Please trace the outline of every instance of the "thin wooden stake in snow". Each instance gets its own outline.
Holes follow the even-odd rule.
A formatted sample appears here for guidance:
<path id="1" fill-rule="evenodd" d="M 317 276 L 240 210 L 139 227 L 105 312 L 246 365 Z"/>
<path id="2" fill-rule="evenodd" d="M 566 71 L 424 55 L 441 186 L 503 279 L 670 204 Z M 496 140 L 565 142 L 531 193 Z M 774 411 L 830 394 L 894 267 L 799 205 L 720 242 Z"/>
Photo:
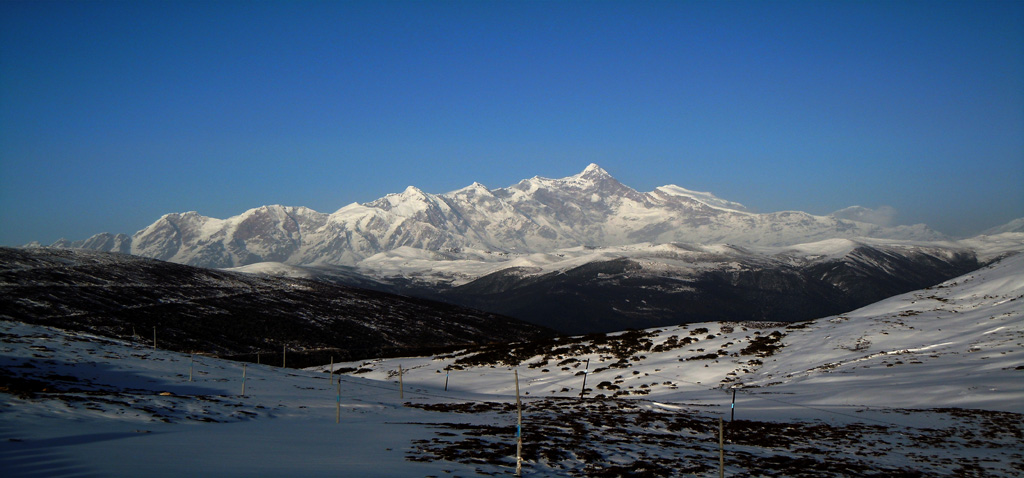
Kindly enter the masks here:
<path id="1" fill-rule="evenodd" d="M 330 371 L 330 379 L 329 383 L 332 384 L 334 383 L 334 379 L 333 372 L 334 369 L 333 364 L 334 364 L 333 359 L 333 355 L 331 358 L 331 363 L 329 373 Z M 339 385 L 340 383 L 340 376 L 339 378 Z"/>
<path id="2" fill-rule="evenodd" d="M 446 374 L 445 385 L 444 390 L 446 391 L 448 390 L 449 374 L 449 367 L 446 366 Z"/>
<path id="3" fill-rule="evenodd" d="M 736 389 L 734 388 L 733 387 L 732 392 L 731 414 L 730 422 L 734 422 L 735 411 Z"/>
<path id="4" fill-rule="evenodd" d="M 719 459 L 720 465 L 719 478 L 724 478 L 724 419 L 720 417 L 719 422 Z"/>
<path id="5" fill-rule="evenodd" d="M 340 407 L 341 397 L 340 380 L 340 376 L 337 385 L 337 394 L 336 417 L 336 423 L 340 423 Z"/>
<path id="6" fill-rule="evenodd" d="M 243 363 L 242 385 L 242 391 L 241 395 L 244 396 L 245 394 L 246 371 L 246 365 L 247 364 Z"/>
<path id="7" fill-rule="evenodd" d="M 404 399 L 404 393 L 403 376 L 403 372 L 401 364 L 399 364 L 398 371 L 399 376 L 400 392 L 400 399 Z"/>
<path id="8" fill-rule="evenodd" d="M 285 345 L 283 345 L 282 362 L 282 368 L 286 368 L 286 358 L 287 346 Z"/>
<path id="9" fill-rule="evenodd" d="M 584 396 L 586 389 L 586 381 L 589 370 L 589 359 L 587 359 L 585 367 L 584 374 L 583 384 L 579 398 L 582 399 Z"/>
<path id="10" fill-rule="evenodd" d="M 193 353 L 190 357 L 190 365 L 189 382 L 192 382 L 193 380 L 194 357 Z"/>
<path id="11" fill-rule="evenodd" d="M 156 328 L 154 325 L 153 330 L 153 350 L 156 350 L 157 345 L 156 332 Z"/>
<path id="12" fill-rule="evenodd" d="M 522 411 L 519 390 L 518 371 L 514 369 L 516 394 L 517 416 L 517 425 L 516 434 L 517 440 L 516 467 L 515 476 L 521 476 L 522 470 L 521 471 L 522 457 Z"/>

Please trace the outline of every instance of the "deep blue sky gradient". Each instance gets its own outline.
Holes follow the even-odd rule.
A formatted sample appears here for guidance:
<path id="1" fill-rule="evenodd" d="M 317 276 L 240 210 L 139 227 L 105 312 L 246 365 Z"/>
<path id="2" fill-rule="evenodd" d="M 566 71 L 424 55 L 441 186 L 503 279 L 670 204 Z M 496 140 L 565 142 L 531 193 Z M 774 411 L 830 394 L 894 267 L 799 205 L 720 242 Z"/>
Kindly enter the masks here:
<path id="1" fill-rule="evenodd" d="M 626 184 L 644 192 L 669 183 L 735 200 L 759 211 L 800 210 L 822 215 L 850 205 L 896 207 L 900 223 L 926 223 L 943 232 L 965 236 L 1024 215 L 1024 1 L 924 2 L 537 2 L 217 2 L 0 2 L 0 244 L 49 243 L 61 237 L 81 239 L 102 231 L 133 233 L 166 213 L 192 210 L 221 219 L 264 204 L 306 206 L 329 213 L 351 202 L 365 202 L 412 185 L 437 194 L 479 182 L 496 189 L 533 176 L 564 177 L 595 161 Z"/>

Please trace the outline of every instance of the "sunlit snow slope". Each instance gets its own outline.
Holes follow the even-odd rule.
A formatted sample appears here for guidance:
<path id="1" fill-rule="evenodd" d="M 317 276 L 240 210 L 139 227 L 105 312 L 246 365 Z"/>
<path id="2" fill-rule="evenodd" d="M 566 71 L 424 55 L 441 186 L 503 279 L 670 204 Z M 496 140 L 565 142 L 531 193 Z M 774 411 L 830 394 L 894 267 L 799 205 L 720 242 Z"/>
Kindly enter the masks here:
<path id="1" fill-rule="evenodd" d="M 781 397 L 800 404 L 827 407 L 965 407 L 1024 412 L 1024 254 L 1019 254 L 977 271 L 930 288 L 894 297 L 848 313 L 799 324 L 745 323 L 708 323 L 615 334 L 609 338 L 558 339 L 541 347 L 524 345 L 438 357 L 392 359 L 351 364 L 359 376 L 383 379 L 403 364 L 406 383 L 435 388 L 448 375 L 452 388 L 490 394 L 512 394 L 513 384 L 502 371 L 517 366 L 524 391 L 534 396 L 579 396 L 583 382 L 583 373 L 589 359 L 588 396 L 642 396 L 656 400 L 689 401 L 702 398 L 708 389 L 743 387 L 740 401 L 756 401 L 763 397 Z"/>

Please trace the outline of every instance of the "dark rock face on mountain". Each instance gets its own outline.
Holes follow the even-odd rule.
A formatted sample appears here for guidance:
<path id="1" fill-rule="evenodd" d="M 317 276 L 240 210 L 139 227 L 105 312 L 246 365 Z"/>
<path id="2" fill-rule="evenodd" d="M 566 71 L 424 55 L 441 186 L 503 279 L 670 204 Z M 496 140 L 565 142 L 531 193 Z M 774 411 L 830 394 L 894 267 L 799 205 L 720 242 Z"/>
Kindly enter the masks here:
<path id="1" fill-rule="evenodd" d="M 709 267 L 685 276 L 647 269 L 636 260 L 627 258 L 586 264 L 570 270 L 536 276 L 523 276 L 517 269 L 506 269 L 443 292 L 442 296 L 451 301 L 508 315 L 568 333 L 606 332 L 631 328 L 637 329 L 706 321 L 742 321 L 746 320 L 792 322 L 808 320 L 849 311 L 897 294 L 924 288 L 977 269 L 980 265 L 973 252 L 921 248 L 888 248 L 859 246 L 841 258 L 803 263 L 779 260 L 769 261 L 754 257 L 744 261 L 731 258 L 718 267 Z"/>
<path id="2" fill-rule="evenodd" d="M 353 360 L 428 348 L 506 341 L 518 341 L 551 335 L 551 331 L 498 315 L 435 302 L 302 279 L 277 278 L 204 269 L 120 254 L 43 248 L 25 249 L 0 248 L 0 319 L 23 321 L 125 339 L 134 338 L 149 344 L 155 328 L 159 348 L 220 354 L 280 353 L 283 347 L 296 351 L 334 348 L 332 355 L 339 359 Z"/>

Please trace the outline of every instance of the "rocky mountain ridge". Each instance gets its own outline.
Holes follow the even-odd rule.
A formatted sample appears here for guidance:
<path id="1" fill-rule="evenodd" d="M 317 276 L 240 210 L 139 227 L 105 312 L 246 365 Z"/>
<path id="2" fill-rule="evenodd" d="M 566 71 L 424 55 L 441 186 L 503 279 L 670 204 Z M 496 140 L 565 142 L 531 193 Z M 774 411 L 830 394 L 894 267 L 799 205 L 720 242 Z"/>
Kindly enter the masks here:
<path id="1" fill-rule="evenodd" d="M 923 225 L 887 227 L 830 216 L 817 216 L 797 211 L 754 214 L 737 203 L 672 185 L 659 187 L 650 192 L 639 192 L 621 183 L 594 163 L 577 175 L 559 179 L 535 177 L 505 188 L 489 189 L 478 183 L 444 194 L 431 194 L 410 186 L 405 191 L 365 203 L 353 203 L 327 215 L 305 207 L 263 206 L 226 219 L 209 218 L 194 212 L 168 214 L 133 235 L 103 233 L 81 241 L 59 240 L 54 246 L 120 252 L 201 267 L 234 267 L 263 262 L 278 262 L 296 265 L 335 265 L 354 266 L 374 255 L 406 247 L 428 251 L 480 250 L 501 253 L 542 253 L 575 246 L 605 247 L 641 243 L 729 243 L 743 245 L 780 246 L 838 238 L 869 237 L 908 240 L 939 240 L 945 237 Z"/>

